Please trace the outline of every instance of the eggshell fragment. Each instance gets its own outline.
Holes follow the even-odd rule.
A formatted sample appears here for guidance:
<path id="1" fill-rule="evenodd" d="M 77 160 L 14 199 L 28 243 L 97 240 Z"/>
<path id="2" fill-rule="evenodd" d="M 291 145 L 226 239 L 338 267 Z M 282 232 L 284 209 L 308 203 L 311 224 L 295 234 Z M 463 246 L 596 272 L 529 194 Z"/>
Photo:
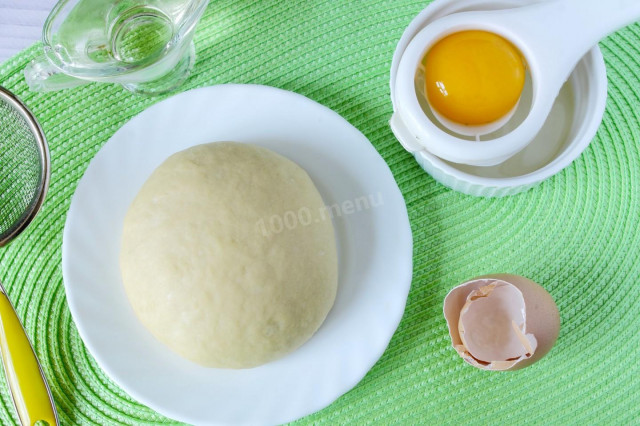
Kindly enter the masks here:
<path id="1" fill-rule="evenodd" d="M 446 296 L 444 304 L 444 312 L 453 346 L 463 359 L 475 367 L 487 370 L 509 370 L 518 369 L 531 364 L 544 356 L 552 347 L 556 340 L 559 332 L 560 320 L 558 311 L 554 301 L 546 290 L 534 282 L 523 277 L 505 274 L 496 274 L 473 279 L 455 288 Z"/>

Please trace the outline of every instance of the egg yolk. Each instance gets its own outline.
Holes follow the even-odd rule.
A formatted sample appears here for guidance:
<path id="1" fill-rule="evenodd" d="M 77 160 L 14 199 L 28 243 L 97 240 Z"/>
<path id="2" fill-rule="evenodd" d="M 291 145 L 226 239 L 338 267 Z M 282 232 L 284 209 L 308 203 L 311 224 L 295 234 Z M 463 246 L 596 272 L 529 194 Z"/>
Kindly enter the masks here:
<path id="1" fill-rule="evenodd" d="M 481 125 L 493 122 L 507 115 L 516 105 L 521 95 L 525 80 L 525 63 L 520 51 L 505 39 L 493 33 L 473 30 L 454 33 L 437 42 L 426 54 L 423 61 L 426 92 L 429 103 L 439 114 L 456 123 L 467 125 Z"/>

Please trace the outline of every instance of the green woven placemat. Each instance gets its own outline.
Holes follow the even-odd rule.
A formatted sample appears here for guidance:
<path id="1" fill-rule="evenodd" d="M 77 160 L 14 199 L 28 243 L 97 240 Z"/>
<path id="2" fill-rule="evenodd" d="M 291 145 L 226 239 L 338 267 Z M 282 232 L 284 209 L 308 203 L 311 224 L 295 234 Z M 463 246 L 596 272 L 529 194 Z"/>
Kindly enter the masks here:
<path id="1" fill-rule="evenodd" d="M 387 124 L 391 111 L 388 80 L 392 54 L 403 30 L 428 1 L 380 0 L 259 1 L 224 0 L 211 2 L 198 27 L 195 39 L 198 57 L 194 73 L 183 89 L 231 82 L 264 84 L 295 91 L 334 109 L 363 132 L 388 163 L 406 200 L 414 238 L 414 275 L 405 315 L 385 354 L 357 387 L 323 410 L 300 421 L 315 424 L 372 423 L 429 424 L 438 423 L 604 423 L 627 424 L 640 422 L 640 80 L 640 26 L 634 24 L 601 43 L 608 70 L 610 88 L 604 121 L 593 143 L 569 168 L 529 192 L 503 199 L 478 199 L 450 191 L 425 174 L 396 141 Z M 159 99 L 133 96 L 119 87 L 96 84 L 56 93 L 29 93 L 21 70 L 40 51 L 37 44 L 0 66 L 0 83 L 19 95 L 39 119 L 50 143 L 53 168 L 50 190 L 42 212 L 24 234 L 0 252 L 0 276 L 34 344 L 50 384 L 63 424 L 147 424 L 174 423 L 130 398 L 101 371 L 81 341 L 67 307 L 61 272 L 61 241 L 67 209 L 76 186 L 92 157 L 121 125 Z M 474 276 L 496 271 L 525 275 L 545 286 L 556 300 L 563 320 L 559 341 L 547 357 L 525 370 L 507 373 L 483 372 L 465 364 L 451 347 L 441 310 L 444 296 L 455 285 Z M 0 384 L 0 423 L 6 425 L 18 422 L 3 380 Z"/>

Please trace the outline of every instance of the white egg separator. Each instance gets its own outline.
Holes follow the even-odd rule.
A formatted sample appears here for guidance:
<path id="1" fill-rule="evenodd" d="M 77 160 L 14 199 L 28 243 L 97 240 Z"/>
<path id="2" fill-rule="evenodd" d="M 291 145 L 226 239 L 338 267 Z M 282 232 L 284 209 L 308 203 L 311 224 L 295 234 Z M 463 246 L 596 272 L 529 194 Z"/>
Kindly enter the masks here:
<path id="1" fill-rule="evenodd" d="M 473 10 L 450 14 L 429 23 L 413 37 L 400 57 L 395 82 L 392 77 L 392 91 L 395 111 L 390 122 L 392 130 L 406 149 L 411 152 L 426 150 L 443 159 L 451 162 L 479 166 L 488 166 L 500 164 L 526 147 L 538 133 L 544 124 L 560 89 L 578 62 L 599 40 L 612 32 L 633 22 L 640 18 L 640 0 L 554 0 L 542 2 L 535 0 L 512 8 L 497 10 Z M 486 139 L 471 139 L 440 121 L 422 105 L 417 93 L 416 82 L 422 58 L 436 42 L 450 34 L 467 30 L 484 30 L 500 35 L 516 46 L 525 58 L 531 78 L 531 100 L 524 118 L 506 132 L 496 128 L 504 126 L 504 122 L 491 123 L 479 131 Z"/>

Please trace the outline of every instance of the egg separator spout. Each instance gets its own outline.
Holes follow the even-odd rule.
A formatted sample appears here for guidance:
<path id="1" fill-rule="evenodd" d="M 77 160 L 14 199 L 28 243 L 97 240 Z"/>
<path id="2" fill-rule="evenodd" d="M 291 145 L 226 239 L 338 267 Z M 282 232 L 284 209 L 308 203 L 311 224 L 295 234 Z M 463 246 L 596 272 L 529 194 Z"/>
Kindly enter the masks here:
<path id="1" fill-rule="evenodd" d="M 523 149 L 533 140 L 544 124 L 561 88 L 581 58 L 600 40 L 615 31 L 640 19 L 640 0 L 551 0 L 525 6 L 502 10 L 461 12 L 443 17 L 429 24 L 419 32 L 409 44 L 400 61 L 396 86 L 398 108 L 390 124 L 404 134 L 412 134 L 415 138 L 408 143 L 402 142 L 407 149 L 417 151 L 425 148 L 432 153 L 450 162 L 481 166 L 488 166 L 500 164 Z M 452 133 L 445 131 L 428 118 L 418 101 L 415 84 L 416 73 L 424 56 L 435 43 L 448 35 L 465 30 L 481 30 L 491 32 L 504 38 L 518 48 L 525 59 L 532 82 L 532 101 L 526 117 L 512 130 L 507 133 L 488 140 L 470 140 L 460 137 L 460 133 L 451 128 Z M 484 135 L 499 130 L 488 124 Z M 505 120 L 498 120 L 495 124 L 502 126 Z"/>

